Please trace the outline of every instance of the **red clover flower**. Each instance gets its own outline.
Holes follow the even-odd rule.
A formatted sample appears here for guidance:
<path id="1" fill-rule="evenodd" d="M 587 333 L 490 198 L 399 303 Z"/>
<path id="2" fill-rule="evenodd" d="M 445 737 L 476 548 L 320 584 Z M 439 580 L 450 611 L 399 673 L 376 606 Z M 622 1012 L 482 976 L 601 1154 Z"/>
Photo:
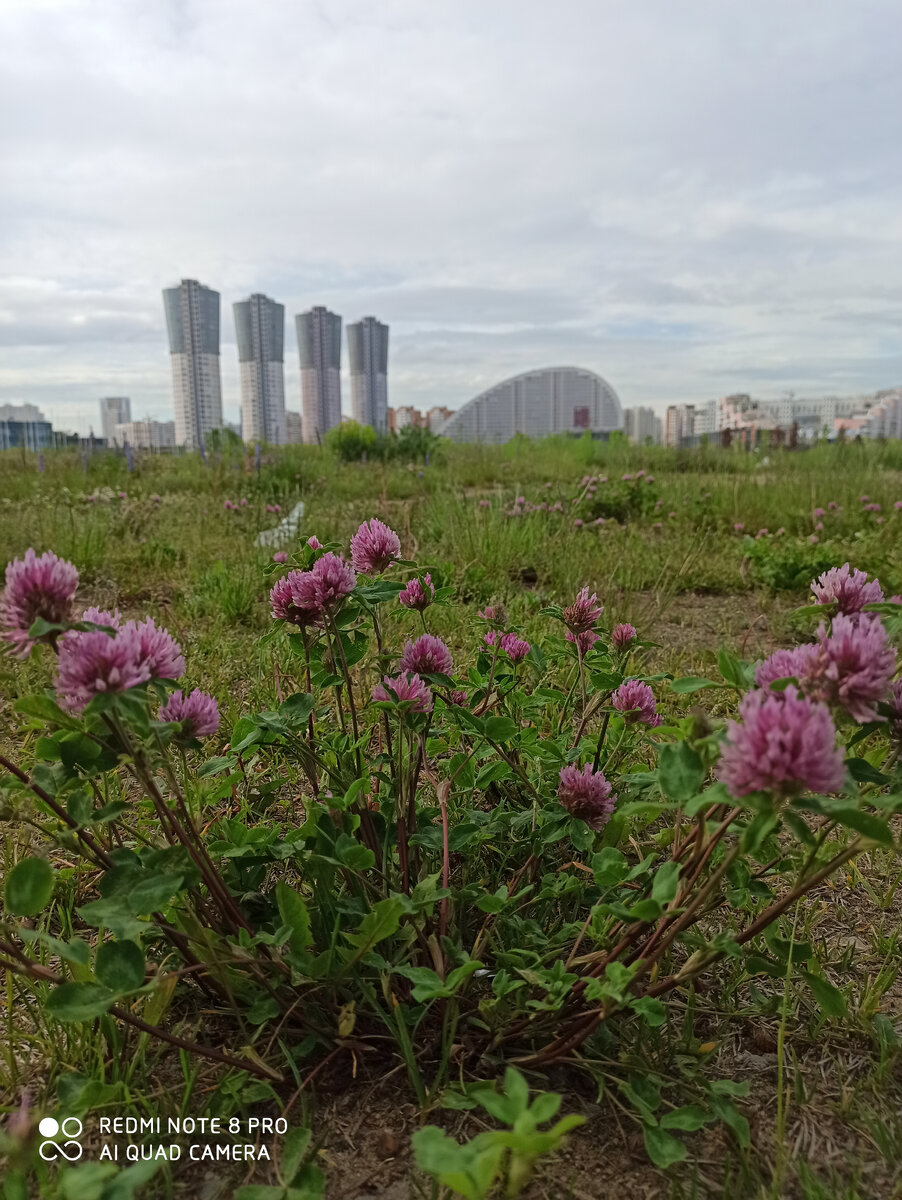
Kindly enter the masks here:
<path id="1" fill-rule="evenodd" d="M 612 786 L 601 772 L 593 772 L 591 765 L 587 763 L 582 770 L 572 764 L 561 769 L 557 794 L 560 802 L 572 816 L 583 821 L 591 830 L 599 830 L 610 820 L 617 798 L 612 793 Z"/>
<path id="2" fill-rule="evenodd" d="M 170 722 L 183 722 L 183 727 L 180 736 L 185 739 L 206 737 L 215 734 L 219 727 L 220 719 L 218 704 L 215 698 L 199 689 L 195 689 L 185 696 L 181 690 L 175 690 L 169 697 L 166 704 L 159 709 L 159 720 Z"/>
<path id="3" fill-rule="evenodd" d="M 418 674 L 439 674 L 450 676 L 453 670 L 453 663 L 451 653 L 443 641 L 437 637 L 429 634 L 423 634 L 415 642 L 407 641 L 399 664 L 401 672 L 412 672 Z"/>
<path id="4" fill-rule="evenodd" d="M 655 727 L 662 725 L 663 718 L 657 713 L 654 695 L 650 686 L 640 680 L 630 679 L 621 684 L 614 692 L 612 698 L 613 705 L 623 716 L 627 724 L 636 722 Z"/>
<path id="5" fill-rule="evenodd" d="M 352 560 L 355 570 L 361 573 L 370 575 L 379 573 L 386 569 L 392 561 L 400 557 L 400 541 L 397 534 L 376 517 L 361 524 L 350 543 Z"/>
<path id="6" fill-rule="evenodd" d="M 78 586 L 78 572 L 74 565 L 48 551 L 38 558 L 33 548 L 28 548 L 23 560 L 15 559 L 7 565 L 5 575 L 6 585 L 0 597 L 0 640 L 10 642 L 15 657 L 24 658 L 29 654 L 35 642 L 27 633 L 38 617 L 54 624 L 66 623 L 71 617 L 73 600 Z"/>
<path id="7" fill-rule="evenodd" d="M 433 603 L 435 592 L 430 573 L 426 572 L 422 580 L 416 577 L 410 580 L 406 586 L 399 594 L 398 599 L 402 606 L 422 612 Z"/>
<path id="8" fill-rule="evenodd" d="M 427 713 L 432 711 L 433 704 L 431 691 L 426 682 L 416 673 L 403 671 L 396 678 L 385 676 L 382 683 L 375 686 L 371 697 L 376 701 L 392 703 L 407 712 L 414 713 Z"/>

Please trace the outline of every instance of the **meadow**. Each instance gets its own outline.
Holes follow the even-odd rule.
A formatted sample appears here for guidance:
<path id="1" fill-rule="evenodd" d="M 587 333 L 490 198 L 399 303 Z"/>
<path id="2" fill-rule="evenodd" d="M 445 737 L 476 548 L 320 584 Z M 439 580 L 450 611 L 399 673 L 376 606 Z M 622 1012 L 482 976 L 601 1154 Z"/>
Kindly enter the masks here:
<path id="1" fill-rule="evenodd" d="M 318 446 L 174 457 L 65 453 L 0 455 L 0 564 L 50 550 L 78 570 L 74 611 L 33 631 L 33 653 L 0 659 L 0 722 L 5 1050 L 0 1057 L 5 1199 L 183 1197 L 269 1199 L 462 1196 L 599 1197 L 627 1189 L 635 1196 L 883 1198 L 901 1194 L 902 1104 L 898 719 L 882 693 L 850 705 L 822 679 L 803 716 L 831 711 L 846 759 L 825 777 L 833 742 L 784 785 L 727 788 L 721 773 L 724 725 L 755 686 L 755 664 L 844 620 L 842 606 L 812 608 L 811 580 L 847 562 L 883 587 L 872 619 L 897 640 L 902 579 L 902 444 L 847 442 L 799 450 L 704 447 L 690 452 L 575 439 L 490 447 L 434 444 L 426 461 L 345 462 Z M 70 638 L 110 638 L 114 627 L 151 618 L 179 643 L 183 668 L 75 707 L 52 689 Z M 217 1119 L 267 1159 L 101 1161 L 100 1117 Z M 374 517 L 398 535 L 399 551 L 363 539 L 347 584 L 334 565 L 315 619 L 292 593 L 280 609 L 269 593 L 292 572 L 312 576 Z M 217 731 L 198 739 L 159 708 L 179 678 L 218 701 Z M 84 1123 L 83 1162 L 44 1162 L 37 1121 L 63 1112 Z M 303 502 L 305 513 L 280 562 L 254 540 Z M 260 1122 L 280 1116 L 289 1132 L 265 1133 Z M 87 609 L 90 627 L 60 636 Z M 789 706 L 785 683 L 766 703 Z"/>

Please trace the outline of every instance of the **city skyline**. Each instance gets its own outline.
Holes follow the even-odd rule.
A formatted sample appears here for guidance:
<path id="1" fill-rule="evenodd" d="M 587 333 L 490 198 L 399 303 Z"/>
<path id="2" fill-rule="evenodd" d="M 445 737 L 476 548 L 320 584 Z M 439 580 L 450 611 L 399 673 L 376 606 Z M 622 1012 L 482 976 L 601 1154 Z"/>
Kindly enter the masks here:
<path id="1" fill-rule="evenodd" d="M 536 0 L 421 4 L 400 0 L 365 9 L 345 2 L 264 5 L 251 22 L 237 0 L 196 0 L 148 6 L 133 0 L 9 0 L 0 14 L 0 78 L 6 101 L 0 147 L 6 167 L 0 249 L 0 401 L 36 402 L 61 426 L 96 423 L 96 397 L 129 394 L 135 411 L 165 418 L 171 397 L 159 292 L 181 274 L 210 282 L 230 301 L 265 291 L 296 314 L 314 302 L 346 315 L 377 313 L 392 329 L 392 403 L 456 407 L 492 384 L 543 363 L 575 362 L 609 379 L 626 405 L 664 405 L 746 389 L 778 398 L 783 391 L 850 393 L 896 385 L 902 378 L 902 289 L 895 268 L 902 246 L 902 145 L 894 130 L 902 89 L 894 52 L 902 34 L 902 8 L 891 0 L 828 6 L 763 0 L 753 7 L 571 0 L 564 20 Z M 231 321 L 223 322 L 221 349 L 224 419 L 239 419 L 240 372 Z M 290 353 L 285 364 L 286 397 L 300 395 L 299 363 Z"/>

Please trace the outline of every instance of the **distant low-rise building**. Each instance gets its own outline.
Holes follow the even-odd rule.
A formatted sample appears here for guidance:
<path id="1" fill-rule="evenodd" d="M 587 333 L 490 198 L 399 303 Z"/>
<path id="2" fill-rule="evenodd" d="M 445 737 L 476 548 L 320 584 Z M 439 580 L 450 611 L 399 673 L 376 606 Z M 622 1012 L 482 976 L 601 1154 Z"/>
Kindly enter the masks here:
<path id="1" fill-rule="evenodd" d="M 651 407 L 637 407 L 623 409 L 624 432 L 630 441 L 641 445 L 650 444 L 660 444 L 663 437 L 663 422 Z"/>
<path id="2" fill-rule="evenodd" d="M 53 445 L 53 432 L 51 423 L 47 421 L 40 409 L 30 404 L 14 405 L 0 405 L 0 449 L 22 448 L 35 451 L 47 449 Z"/>
<path id="3" fill-rule="evenodd" d="M 426 419 L 419 409 L 412 406 L 402 406 L 395 409 L 389 409 L 389 431 L 398 432 L 407 426 L 420 427 L 426 425 Z"/>
<path id="4" fill-rule="evenodd" d="M 113 447 L 116 443 L 116 427 L 120 424 L 126 424 L 131 421 L 131 406 L 129 397 L 105 397 L 100 399 L 101 431 L 108 447 Z"/>
<path id="5" fill-rule="evenodd" d="M 434 406 L 428 410 L 426 417 L 426 423 L 432 432 L 437 432 L 442 426 L 453 414 L 453 410 L 443 406 Z"/>
<path id="6" fill-rule="evenodd" d="M 175 421 L 160 422 L 152 419 L 146 419 L 141 421 L 131 421 L 117 424 L 114 432 L 115 444 L 119 446 L 129 446 L 134 449 L 155 451 L 173 449 L 176 443 Z"/>

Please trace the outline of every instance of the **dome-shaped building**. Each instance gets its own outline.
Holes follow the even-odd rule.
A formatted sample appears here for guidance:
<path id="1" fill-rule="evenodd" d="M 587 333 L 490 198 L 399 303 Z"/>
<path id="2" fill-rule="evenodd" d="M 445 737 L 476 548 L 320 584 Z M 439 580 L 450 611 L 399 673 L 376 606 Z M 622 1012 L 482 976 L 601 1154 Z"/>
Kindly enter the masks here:
<path id="1" fill-rule="evenodd" d="M 615 391 L 604 379 L 589 370 L 573 367 L 551 367 L 523 373 L 496 385 L 477 396 L 451 415 L 438 430 L 441 435 L 460 442 L 504 443 L 518 433 L 535 438 L 557 433 L 608 432 L 621 429 L 623 425 L 621 404 Z"/>

